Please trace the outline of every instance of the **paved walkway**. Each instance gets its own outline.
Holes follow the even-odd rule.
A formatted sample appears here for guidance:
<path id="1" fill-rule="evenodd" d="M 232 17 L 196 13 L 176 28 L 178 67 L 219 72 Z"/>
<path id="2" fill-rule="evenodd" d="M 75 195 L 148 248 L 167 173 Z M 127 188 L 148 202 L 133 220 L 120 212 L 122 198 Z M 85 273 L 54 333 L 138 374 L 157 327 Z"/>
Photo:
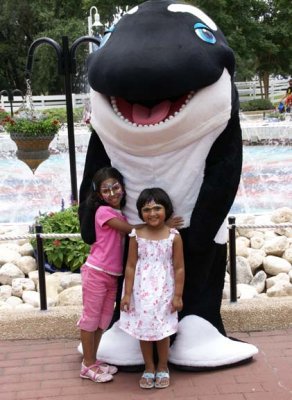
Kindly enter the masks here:
<path id="1" fill-rule="evenodd" d="M 163 390 L 154 389 L 147 391 L 138 388 L 138 381 L 140 374 L 120 372 L 115 377 L 114 381 L 106 384 L 96 384 L 90 381 L 79 379 L 79 372 L 81 357 L 77 350 L 78 340 L 59 339 L 49 340 L 42 339 L 34 340 L 14 340 L 0 341 L 0 400 L 20 400 L 24 399 L 43 400 L 125 400 L 191 400 L 292 400 L 292 328 L 288 329 L 265 332 L 237 333 L 231 335 L 256 345 L 259 349 L 259 353 L 251 363 L 237 367 L 206 372 L 189 372 L 171 371 L 171 386 Z"/>

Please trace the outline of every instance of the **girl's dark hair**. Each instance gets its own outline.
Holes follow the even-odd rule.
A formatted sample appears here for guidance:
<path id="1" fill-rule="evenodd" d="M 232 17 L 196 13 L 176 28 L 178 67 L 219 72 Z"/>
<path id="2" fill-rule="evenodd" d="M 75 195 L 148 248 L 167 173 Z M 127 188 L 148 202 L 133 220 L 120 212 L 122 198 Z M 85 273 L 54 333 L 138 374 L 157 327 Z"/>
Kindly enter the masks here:
<path id="1" fill-rule="evenodd" d="M 102 198 L 100 195 L 100 189 L 102 182 L 110 178 L 115 179 L 119 182 L 122 187 L 123 191 L 123 196 L 121 200 L 121 208 L 125 207 L 126 201 L 126 193 L 125 188 L 124 179 L 122 175 L 116 168 L 112 167 L 105 167 L 98 170 L 95 174 L 93 178 L 89 194 L 87 198 L 87 205 L 96 209 L 102 205 L 108 205 Z"/>
<path id="2" fill-rule="evenodd" d="M 147 204 L 153 201 L 158 204 L 160 204 L 164 206 L 166 215 L 166 220 L 170 218 L 173 213 L 173 206 L 170 198 L 166 192 L 163 189 L 159 188 L 145 188 L 140 194 L 137 200 L 136 205 L 138 212 L 139 216 L 143 221 L 142 212 L 142 208 Z"/>

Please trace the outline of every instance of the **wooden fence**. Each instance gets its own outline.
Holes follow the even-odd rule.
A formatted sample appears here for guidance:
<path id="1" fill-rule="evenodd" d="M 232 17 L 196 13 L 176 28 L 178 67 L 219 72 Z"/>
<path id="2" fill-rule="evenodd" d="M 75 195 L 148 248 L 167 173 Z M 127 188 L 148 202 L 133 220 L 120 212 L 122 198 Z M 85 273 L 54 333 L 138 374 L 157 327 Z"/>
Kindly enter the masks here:
<path id="1" fill-rule="evenodd" d="M 258 79 L 254 81 L 244 82 L 236 82 L 240 98 L 240 102 L 244 102 L 262 98 L 261 90 Z M 65 95 L 49 95 L 47 96 L 33 96 L 33 102 L 36 109 L 41 109 L 59 107 L 65 107 Z M 288 86 L 288 80 L 270 80 L 269 95 L 270 100 L 274 103 L 278 102 L 285 93 L 285 91 Z M 73 107 L 83 107 L 85 102 L 89 97 L 89 93 L 85 94 L 73 94 L 72 97 Z M 5 109 L 6 111 L 10 111 L 10 103 L 7 96 L 2 95 L 0 101 L 0 107 Z M 14 96 L 13 101 L 13 107 L 16 111 L 22 104 L 23 100 L 21 96 Z"/>

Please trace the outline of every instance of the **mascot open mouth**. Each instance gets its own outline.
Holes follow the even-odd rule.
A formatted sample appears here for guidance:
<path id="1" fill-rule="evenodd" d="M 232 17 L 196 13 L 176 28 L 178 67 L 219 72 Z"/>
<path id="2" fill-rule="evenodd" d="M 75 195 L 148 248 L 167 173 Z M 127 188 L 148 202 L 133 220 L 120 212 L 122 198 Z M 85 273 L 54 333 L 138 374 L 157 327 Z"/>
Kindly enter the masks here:
<path id="1" fill-rule="evenodd" d="M 173 101 L 167 100 L 162 101 L 152 106 L 145 105 L 137 103 L 131 103 L 120 97 L 111 96 L 110 101 L 113 109 L 116 115 L 125 122 L 137 126 L 152 126 L 166 122 L 178 115 L 179 112 L 186 107 L 186 106 L 194 96 L 195 92 L 191 91 L 190 93 L 182 96 Z"/>

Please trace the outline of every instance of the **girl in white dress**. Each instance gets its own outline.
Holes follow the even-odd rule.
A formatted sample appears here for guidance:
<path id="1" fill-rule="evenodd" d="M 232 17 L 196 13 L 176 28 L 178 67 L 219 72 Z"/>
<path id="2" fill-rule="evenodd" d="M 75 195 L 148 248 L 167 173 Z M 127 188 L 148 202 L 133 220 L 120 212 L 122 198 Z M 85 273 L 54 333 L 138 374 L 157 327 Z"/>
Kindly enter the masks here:
<path id="1" fill-rule="evenodd" d="M 182 310 L 182 296 L 184 281 L 183 244 L 179 233 L 176 229 L 168 227 L 165 222 L 173 214 L 173 207 L 170 199 L 166 192 L 159 188 L 151 188 L 142 191 L 137 201 L 137 207 L 140 218 L 145 222 L 144 226 L 138 229 L 133 229 L 130 235 L 129 251 L 125 274 L 124 290 L 121 305 L 120 328 L 131 335 L 140 340 L 140 344 L 145 364 L 145 370 L 140 380 L 140 387 L 149 389 L 154 387 L 161 388 L 169 386 L 168 356 L 169 344 L 169 337 L 177 331 L 178 323 L 177 312 Z M 155 369 L 153 354 L 153 342 L 156 342 L 158 355 L 158 364 Z"/>

